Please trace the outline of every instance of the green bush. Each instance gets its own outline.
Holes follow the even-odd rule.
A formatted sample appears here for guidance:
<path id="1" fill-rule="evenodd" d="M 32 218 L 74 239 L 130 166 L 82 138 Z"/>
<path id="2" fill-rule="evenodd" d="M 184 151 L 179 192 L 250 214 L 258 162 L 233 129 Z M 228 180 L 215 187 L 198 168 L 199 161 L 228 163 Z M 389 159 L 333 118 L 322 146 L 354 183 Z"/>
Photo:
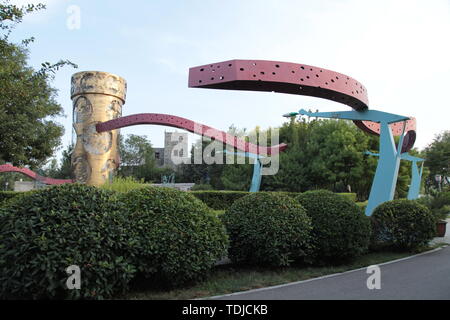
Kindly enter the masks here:
<path id="1" fill-rule="evenodd" d="M 291 262 L 306 259 L 311 250 L 310 241 L 311 221 L 303 207 L 295 200 L 289 196 L 278 193 L 252 193 L 235 201 L 232 205 L 221 217 L 226 227 L 230 240 L 229 258 L 235 263 L 265 266 L 288 266 Z"/>
<path id="2" fill-rule="evenodd" d="M 386 202 L 378 206 L 374 211 L 371 217 L 373 233 L 372 240 L 372 246 L 375 248 L 386 247 L 390 247 L 401 250 L 413 250 L 428 243 L 436 234 L 436 219 L 428 208 L 413 200 L 395 200 Z"/>
<path id="3" fill-rule="evenodd" d="M 245 196 L 249 194 L 249 192 L 241 191 L 191 191 L 190 193 L 205 203 L 209 208 L 216 210 L 225 210 L 229 208 L 236 200 Z"/>
<path id="4" fill-rule="evenodd" d="M 5 299 L 76 298 L 95 299 L 106 298 L 125 290 L 135 271 L 132 265 L 127 262 L 128 248 L 128 240 L 123 227 L 128 220 L 122 211 L 120 204 L 110 200 L 114 193 L 92 187 L 74 184 L 68 184 L 34 191 L 21 197 L 21 201 L 13 201 L 8 205 L 0 209 L 0 298 Z M 64 271 L 70 265 L 78 265 L 81 270 L 81 290 L 67 290 L 66 283 L 69 275 Z"/>
<path id="5" fill-rule="evenodd" d="M 436 215 L 437 219 L 441 220 L 445 220 L 450 212 L 450 192 L 441 192 L 436 195 L 431 201 L 431 206 L 430 208 L 432 212 Z"/>
<path id="6" fill-rule="evenodd" d="M 191 193 L 206 204 L 211 208 L 215 210 L 227 210 L 237 200 L 251 193 L 250 192 L 244 191 L 238 191 L 216 190 L 211 190 L 196 191 L 192 190 Z M 262 191 L 258 193 L 274 193 L 281 194 L 293 197 L 295 197 L 300 193 L 296 192 L 279 191 L 277 192 L 266 192 Z"/>
<path id="7" fill-rule="evenodd" d="M 140 274 L 151 280 L 155 280 L 159 285 L 176 286 L 203 278 L 219 259 L 225 256 L 228 242 L 224 226 L 206 205 L 189 193 L 163 187 L 149 187 L 133 190 L 120 197 L 128 209 L 129 229 L 132 233 L 133 244 L 131 250 L 134 262 Z"/>
<path id="8" fill-rule="evenodd" d="M 9 191 L 0 191 L 0 206 L 2 206 L 6 202 L 11 199 L 15 197 L 20 194 L 19 192 Z"/>
<path id="9" fill-rule="evenodd" d="M 298 201 L 306 210 L 308 214 L 312 219 L 312 224 L 313 228 L 312 232 L 313 242 L 315 248 L 314 257 L 315 261 L 320 264 L 327 263 L 339 263 L 344 262 L 362 254 L 367 251 L 370 239 L 370 221 L 362 212 L 360 208 L 352 201 L 347 198 L 325 190 L 318 190 L 316 191 L 309 191 L 297 196 Z"/>
<path id="10" fill-rule="evenodd" d="M 336 193 L 339 195 L 343 196 L 356 203 L 357 201 L 357 194 L 355 193 Z"/>

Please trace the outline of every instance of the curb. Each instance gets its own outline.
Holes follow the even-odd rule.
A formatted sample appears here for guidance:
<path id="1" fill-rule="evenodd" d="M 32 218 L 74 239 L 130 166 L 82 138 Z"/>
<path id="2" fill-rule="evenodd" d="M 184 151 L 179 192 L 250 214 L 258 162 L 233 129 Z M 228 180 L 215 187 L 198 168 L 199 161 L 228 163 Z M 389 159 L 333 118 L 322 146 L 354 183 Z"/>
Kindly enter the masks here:
<path id="1" fill-rule="evenodd" d="M 214 296 L 202 298 L 194 299 L 192 300 L 206 300 L 219 299 L 219 298 L 235 296 L 243 294 L 258 292 L 275 289 L 296 285 L 314 281 L 319 280 L 325 279 L 342 275 L 359 271 L 367 269 L 368 265 L 367 267 L 363 267 L 356 269 L 346 271 L 339 273 L 332 274 L 310 279 L 293 282 L 262 288 L 246 290 L 228 294 Z M 449 246 L 447 245 L 428 251 L 417 254 L 403 258 L 398 259 L 382 263 L 376 265 L 379 266 L 387 265 L 391 264 L 411 259 L 420 256 L 436 252 L 441 250 Z"/>

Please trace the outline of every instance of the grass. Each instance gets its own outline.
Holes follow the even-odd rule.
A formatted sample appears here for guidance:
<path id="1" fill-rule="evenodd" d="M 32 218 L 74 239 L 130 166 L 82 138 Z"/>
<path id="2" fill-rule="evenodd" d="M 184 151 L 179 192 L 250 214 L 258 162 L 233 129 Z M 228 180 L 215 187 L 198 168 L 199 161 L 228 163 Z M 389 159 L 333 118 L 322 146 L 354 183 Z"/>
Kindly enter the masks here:
<path id="1" fill-rule="evenodd" d="M 402 258 L 442 246 L 442 243 L 434 246 L 420 249 L 416 252 L 403 253 L 395 252 L 379 252 L 366 254 L 345 265 L 320 267 L 290 267 L 274 269 L 239 267 L 231 265 L 216 266 L 211 275 L 203 282 L 184 288 L 169 290 L 141 290 L 132 292 L 119 299 L 140 300 L 163 300 L 190 299 L 201 298 L 266 287 L 297 281 L 305 280 L 326 275 L 343 272 L 386 262 Z"/>

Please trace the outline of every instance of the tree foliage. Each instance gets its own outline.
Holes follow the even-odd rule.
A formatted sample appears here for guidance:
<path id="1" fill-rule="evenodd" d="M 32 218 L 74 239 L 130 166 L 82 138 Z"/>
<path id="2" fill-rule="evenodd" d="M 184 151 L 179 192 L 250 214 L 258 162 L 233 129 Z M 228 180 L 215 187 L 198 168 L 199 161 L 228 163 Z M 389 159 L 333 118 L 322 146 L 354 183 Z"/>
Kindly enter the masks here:
<path id="1" fill-rule="evenodd" d="M 27 45 L 34 40 L 33 38 L 25 39 L 19 45 L 9 41 L 9 35 L 16 24 L 20 22 L 26 14 L 46 8 L 41 4 L 18 7 L 4 0 L 0 2 L 0 28 L 2 33 L 0 39 L 0 161 L 12 163 L 21 166 L 28 165 L 35 168 L 44 163 L 53 153 L 60 144 L 60 138 L 64 131 L 63 127 L 54 120 L 58 117 L 63 115 L 63 110 L 56 100 L 56 90 L 50 85 L 57 70 L 64 65 L 77 66 L 69 61 L 60 61 L 55 64 L 43 62 L 40 69 L 35 69 L 28 64 L 29 52 Z"/>
<path id="2" fill-rule="evenodd" d="M 435 178 L 436 174 L 442 176 L 441 180 L 441 184 L 443 184 L 446 177 L 450 177 L 450 130 L 442 133 L 436 136 L 432 143 L 425 148 L 426 159 L 425 166 L 429 169 L 430 173 L 429 179 L 430 179 L 429 183 L 436 183 Z M 446 183 L 450 184 L 450 180 Z"/>

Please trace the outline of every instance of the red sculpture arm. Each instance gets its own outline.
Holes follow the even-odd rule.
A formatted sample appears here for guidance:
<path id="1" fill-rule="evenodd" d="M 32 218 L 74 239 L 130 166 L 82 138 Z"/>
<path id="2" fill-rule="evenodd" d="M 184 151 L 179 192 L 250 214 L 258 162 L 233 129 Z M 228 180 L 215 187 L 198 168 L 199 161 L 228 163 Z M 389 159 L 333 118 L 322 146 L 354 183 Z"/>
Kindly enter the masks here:
<path id="1" fill-rule="evenodd" d="M 3 165 L 0 165 L 0 173 L 5 172 L 15 172 L 23 174 L 35 180 L 37 180 L 45 184 L 50 185 L 57 185 L 69 183 L 73 183 L 73 180 L 57 179 L 50 178 L 48 177 L 44 177 L 39 175 L 33 171 L 27 168 L 20 168 L 7 164 Z"/>
<path id="2" fill-rule="evenodd" d="M 287 146 L 285 143 L 270 147 L 259 146 L 245 141 L 237 137 L 224 132 L 205 125 L 200 124 L 188 119 L 172 115 L 152 113 L 144 113 L 142 114 L 136 114 L 115 119 L 97 124 L 97 132 L 103 132 L 130 126 L 143 124 L 160 125 L 174 127 L 187 130 L 187 131 L 211 138 L 232 146 L 242 151 L 251 153 L 267 155 L 276 154 L 284 150 Z"/>
<path id="3" fill-rule="evenodd" d="M 368 109 L 369 102 L 366 88 L 358 81 L 344 74 L 322 68 L 308 65 L 276 61 L 254 60 L 231 60 L 190 68 L 189 73 L 189 87 L 202 88 L 261 91 L 293 94 L 310 96 L 322 98 L 345 104 L 358 111 Z M 354 121 L 359 128 L 371 134 L 379 135 L 380 127 L 378 123 L 367 121 Z M 402 123 L 390 125 L 395 136 L 402 134 Z M 415 131 L 416 127 L 415 117 L 407 122 L 406 132 Z M 409 135 L 408 144 L 403 146 L 410 150 L 415 143 L 415 132 Z"/>

